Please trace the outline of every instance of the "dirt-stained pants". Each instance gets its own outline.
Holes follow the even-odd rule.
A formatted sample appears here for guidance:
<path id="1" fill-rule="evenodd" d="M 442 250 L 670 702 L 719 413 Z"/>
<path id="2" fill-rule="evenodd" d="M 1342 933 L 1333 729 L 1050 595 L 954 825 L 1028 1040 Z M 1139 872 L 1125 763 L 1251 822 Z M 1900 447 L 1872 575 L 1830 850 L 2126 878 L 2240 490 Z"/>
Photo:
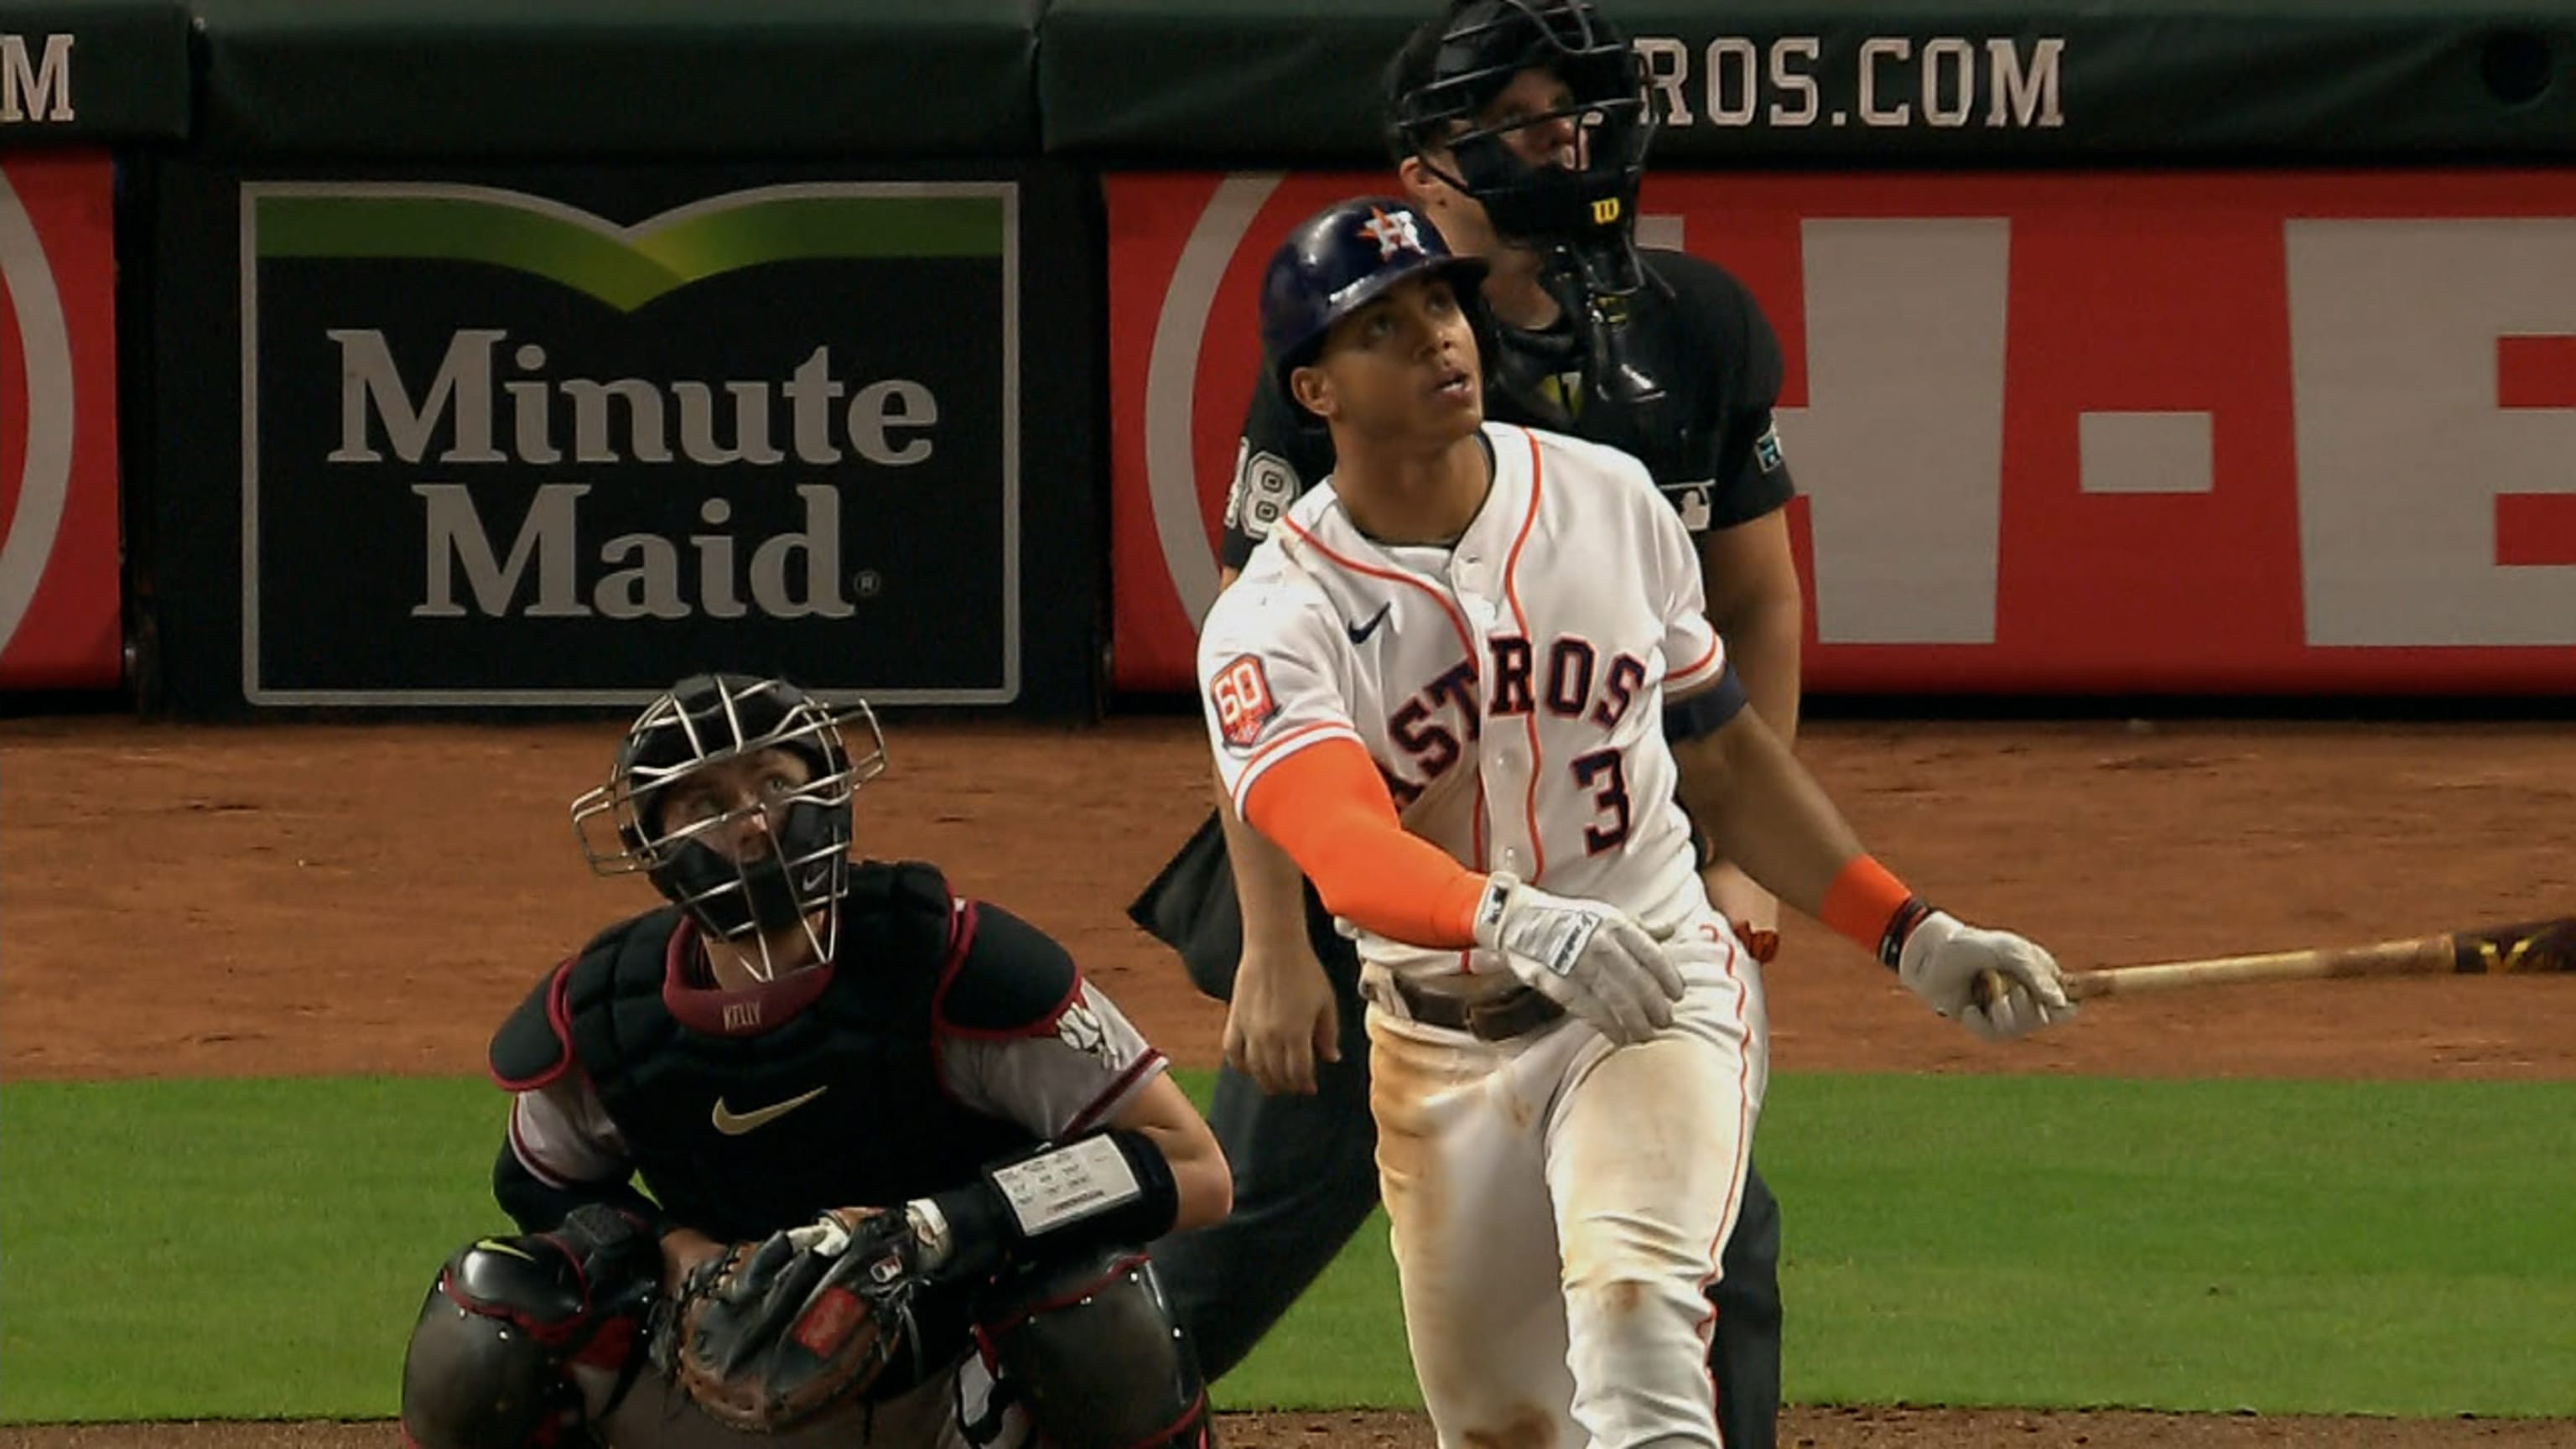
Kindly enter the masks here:
<path id="1" fill-rule="evenodd" d="M 1749 1146 L 1767 1080 L 1765 1016 L 1757 966 L 1738 951 L 1727 923 L 1713 912 L 1687 922 L 1667 946 L 1688 987 L 1671 1027 L 1646 1043 L 1619 1049 L 1573 1018 L 1498 1044 L 1410 1020 L 1377 966 L 1364 971 L 1379 1162 L 1416 1376 L 1443 1449 L 1483 1443 L 1601 1449 L 1720 1445 L 1708 1359 L 1712 1312 L 1707 1292 L 1740 1206 Z"/>

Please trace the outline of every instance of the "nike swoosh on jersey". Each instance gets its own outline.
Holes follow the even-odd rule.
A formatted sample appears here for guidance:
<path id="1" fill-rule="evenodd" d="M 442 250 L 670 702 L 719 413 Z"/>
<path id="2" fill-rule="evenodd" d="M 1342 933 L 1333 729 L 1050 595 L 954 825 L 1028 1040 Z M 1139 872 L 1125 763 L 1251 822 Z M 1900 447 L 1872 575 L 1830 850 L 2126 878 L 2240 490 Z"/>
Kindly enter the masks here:
<path id="1" fill-rule="evenodd" d="M 1346 623 L 1346 632 L 1351 642 L 1356 645 L 1365 642 L 1386 619 L 1391 609 L 1391 602 L 1380 605 L 1379 609 L 1366 620 L 1359 623 Z"/>
<path id="2" fill-rule="evenodd" d="M 721 1097 L 715 1102 L 712 1113 L 712 1122 L 717 1131 L 726 1135 L 740 1135 L 756 1129 L 822 1096 L 829 1089 L 826 1085 L 769 1106 L 738 1114 L 730 1111 Z"/>

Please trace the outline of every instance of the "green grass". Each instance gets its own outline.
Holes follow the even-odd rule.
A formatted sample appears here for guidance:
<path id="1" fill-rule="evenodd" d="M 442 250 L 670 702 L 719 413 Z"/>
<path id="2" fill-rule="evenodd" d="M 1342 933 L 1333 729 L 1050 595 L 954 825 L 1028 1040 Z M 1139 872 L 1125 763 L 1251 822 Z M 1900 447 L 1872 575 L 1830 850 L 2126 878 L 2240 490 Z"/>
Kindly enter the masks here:
<path id="1" fill-rule="evenodd" d="M 2576 1415 L 2576 1084 L 2145 1083 L 2058 1078 L 1791 1076 L 1776 1081 L 1756 1154 L 1787 1209 L 1788 1395 L 1795 1402 L 1911 1402 L 2442 1415 Z M 7 1422 L 190 1417 L 374 1417 L 391 1413 L 403 1339 L 434 1266 L 458 1242 L 504 1224 L 484 1187 L 499 1124 L 500 1094 L 472 1080 L 352 1080 L 10 1085 L 0 1089 L 0 1346 Z M 1383 1225 L 1372 1226 L 1220 1394 L 1230 1406 L 1413 1405 Z"/>
<path id="2" fill-rule="evenodd" d="M 1805 1402 L 1929 1402 L 2434 1415 L 2576 1414 L 2576 1160 L 2567 1152 L 2576 1084 L 2159 1082 L 1954 1077 L 1933 1079 L 1797 1078 L 1781 1084 L 1756 1152 L 1788 1206 L 1789 1394 Z"/>
<path id="3" fill-rule="evenodd" d="M 10 1084 L 0 1090 L 0 1363 L 5 1363 L 7 1421 L 192 1417 L 383 1417 L 393 1410 L 405 1337 L 438 1264 L 456 1244 L 506 1223 L 485 1186 L 502 1121 L 500 1092 L 476 1081 L 342 1079 L 264 1081 Z"/>

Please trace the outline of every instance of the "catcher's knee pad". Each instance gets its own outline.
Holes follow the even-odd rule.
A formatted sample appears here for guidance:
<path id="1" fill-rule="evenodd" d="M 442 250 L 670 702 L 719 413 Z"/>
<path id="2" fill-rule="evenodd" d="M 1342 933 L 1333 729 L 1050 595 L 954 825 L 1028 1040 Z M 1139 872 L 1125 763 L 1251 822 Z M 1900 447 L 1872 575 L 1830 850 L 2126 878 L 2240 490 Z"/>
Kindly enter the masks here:
<path id="1" fill-rule="evenodd" d="M 633 1337 L 652 1282 L 608 1265 L 571 1229 L 555 1234 L 478 1240 L 450 1257 L 426 1296 L 406 1349 L 399 1414 L 405 1439 L 415 1449 L 544 1449 L 581 1441 L 586 1419 L 582 1393 L 570 1375 L 576 1361 L 616 1370 L 621 1390 L 634 1368 Z"/>
<path id="2" fill-rule="evenodd" d="M 988 1297 L 976 1328 L 977 1345 L 996 1378 L 994 1418 L 1013 1401 L 1023 1406 L 1041 1442 L 1055 1449 L 1203 1449 L 1214 1444 L 1204 1383 L 1193 1349 L 1174 1318 L 1149 1261 L 1142 1251 L 1120 1248 L 1012 1275 Z"/>

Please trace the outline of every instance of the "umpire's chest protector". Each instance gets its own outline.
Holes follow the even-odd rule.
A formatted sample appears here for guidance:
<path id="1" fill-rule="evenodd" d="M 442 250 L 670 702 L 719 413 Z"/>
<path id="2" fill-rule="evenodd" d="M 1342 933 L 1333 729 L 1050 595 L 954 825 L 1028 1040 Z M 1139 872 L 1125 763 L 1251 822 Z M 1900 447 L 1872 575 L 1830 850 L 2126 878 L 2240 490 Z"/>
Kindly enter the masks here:
<path id="1" fill-rule="evenodd" d="M 694 992 L 681 985 L 680 960 L 694 945 L 676 910 L 657 911 L 606 933 L 568 968 L 560 996 L 564 1033 L 654 1196 L 679 1219 L 720 1238 L 753 1238 L 810 1220 L 819 1210 L 850 1205 L 890 1206 L 968 1180 L 981 1164 L 1035 1140 L 1014 1124 L 963 1109 L 948 1097 L 938 1077 L 935 1014 L 942 982 L 963 954 L 967 935 L 939 872 L 927 866 L 869 864 L 854 869 L 834 965 L 818 993 L 795 976 L 757 992 Z"/>

